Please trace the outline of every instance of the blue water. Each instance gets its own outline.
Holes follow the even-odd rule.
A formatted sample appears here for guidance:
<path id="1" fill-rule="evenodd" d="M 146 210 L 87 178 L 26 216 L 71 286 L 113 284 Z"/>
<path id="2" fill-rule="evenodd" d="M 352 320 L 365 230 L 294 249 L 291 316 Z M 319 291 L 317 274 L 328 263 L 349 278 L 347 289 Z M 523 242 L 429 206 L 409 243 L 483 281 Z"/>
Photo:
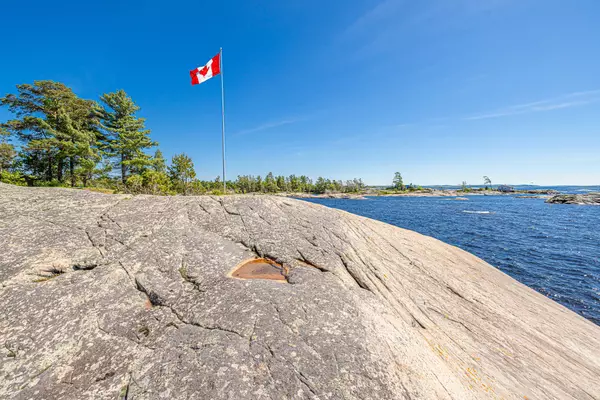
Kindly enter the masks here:
<path id="1" fill-rule="evenodd" d="M 344 210 L 428 235 L 471 252 L 514 278 L 600 325 L 600 207 L 571 205 L 546 204 L 543 199 L 520 198 L 513 196 L 470 196 L 468 201 L 456 201 L 448 198 L 426 197 L 370 197 L 366 200 L 326 199 L 309 199 L 309 201 Z"/>

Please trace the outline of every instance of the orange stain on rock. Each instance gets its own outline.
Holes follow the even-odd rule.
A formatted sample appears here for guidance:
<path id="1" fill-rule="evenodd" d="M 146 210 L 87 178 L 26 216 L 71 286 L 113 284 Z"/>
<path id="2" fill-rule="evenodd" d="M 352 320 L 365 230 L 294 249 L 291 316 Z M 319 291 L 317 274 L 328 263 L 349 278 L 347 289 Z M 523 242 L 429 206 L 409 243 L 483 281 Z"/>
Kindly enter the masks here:
<path id="1" fill-rule="evenodd" d="M 272 260 L 262 258 L 258 259 L 254 259 L 246 261 L 238 265 L 229 275 L 231 277 L 241 279 L 257 279 L 278 281 L 280 282 L 287 283 L 287 277 L 286 279 L 287 270 L 285 267 Z"/>

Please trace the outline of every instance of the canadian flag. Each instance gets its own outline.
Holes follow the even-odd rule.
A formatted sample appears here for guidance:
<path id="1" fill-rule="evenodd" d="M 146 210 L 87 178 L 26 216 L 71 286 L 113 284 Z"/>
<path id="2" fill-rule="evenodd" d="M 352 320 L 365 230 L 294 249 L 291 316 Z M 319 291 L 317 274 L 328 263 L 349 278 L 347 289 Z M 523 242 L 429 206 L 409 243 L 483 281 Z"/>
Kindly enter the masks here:
<path id="1" fill-rule="evenodd" d="M 207 64 L 203 66 L 190 71 L 190 75 L 192 83 L 192 85 L 200 84 L 217 75 L 220 73 L 221 66 L 220 63 L 220 53 L 209 60 Z"/>

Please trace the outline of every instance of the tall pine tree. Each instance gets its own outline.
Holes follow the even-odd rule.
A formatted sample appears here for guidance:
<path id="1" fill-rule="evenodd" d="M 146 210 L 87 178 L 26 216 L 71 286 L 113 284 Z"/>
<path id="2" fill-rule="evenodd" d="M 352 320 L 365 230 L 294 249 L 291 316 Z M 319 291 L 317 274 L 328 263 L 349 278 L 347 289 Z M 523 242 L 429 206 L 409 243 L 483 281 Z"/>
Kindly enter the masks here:
<path id="1" fill-rule="evenodd" d="M 94 109 L 94 102 L 77 97 L 70 88 L 59 82 L 46 81 L 34 81 L 34 85 L 28 84 L 17 85 L 17 94 L 9 94 L 0 99 L 0 104 L 6 106 L 15 114 L 17 118 L 6 122 L 3 126 L 18 137 L 24 144 L 22 148 L 22 158 L 26 169 L 39 179 L 51 181 L 55 178 L 63 183 L 65 174 L 65 162 L 69 162 L 69 173 L 71 177 L 71 186 L 75 185 L 74 171 L 80 159 L 94 153 L 96 141 Z"/>
<path id="2" fill-rule="evenodd" d="M 157 149 L 154 156 L 152 160 L 152 167 L 154 171 L 162 173 L 166 172 L 166 168 L 167 170 L 165 159 L 160 149 Z"/>
<path id="3" fill-rule="evenodd" d="M 143 151 L 157 145 L 149 138 L 150 130 L 145 128 L 145 119 L 137 117 L 136 113 L 141 109 L 123 90 L 102 95 L 101 100 L 104 106 L 98 110 L 102 125 L 107 133 L 107 148 L 109 152 L 116 160 L 115 165 L 121 170 L 121 179 L 124 184 L 130 174 L 141 174 L 151 163 L 151 158 Z"/>
<path id="4" fill-rule="evenodd" d="M 186 195 L 188 194 L 191 182 L 195 179 L 196 175 L 192 159 L 184 153 L 180 154 L 177 154 L 172 157 L 171 165 L 169 167 L 169 175 L 174 186 L 177 191 Z"/>

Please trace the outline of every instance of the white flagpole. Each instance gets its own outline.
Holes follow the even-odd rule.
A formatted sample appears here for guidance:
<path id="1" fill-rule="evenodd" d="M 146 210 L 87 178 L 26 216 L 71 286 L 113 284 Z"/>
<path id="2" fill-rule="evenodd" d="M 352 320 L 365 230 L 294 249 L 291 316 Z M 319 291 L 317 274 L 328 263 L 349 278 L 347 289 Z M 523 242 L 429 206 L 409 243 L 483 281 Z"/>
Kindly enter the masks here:
<path id="1" fill-rule="evenodd" d="M 224 87 L 223 67 L 222 54 L 222 48 L 220 48 L 220 55 L 219 59 L 220 65 L 221 87 L 222 95 L 222 153 L 223 175 L 223 182 L 224 194 L 226 194 L 226 172 L 225 149 L 225 118 Z"/>

